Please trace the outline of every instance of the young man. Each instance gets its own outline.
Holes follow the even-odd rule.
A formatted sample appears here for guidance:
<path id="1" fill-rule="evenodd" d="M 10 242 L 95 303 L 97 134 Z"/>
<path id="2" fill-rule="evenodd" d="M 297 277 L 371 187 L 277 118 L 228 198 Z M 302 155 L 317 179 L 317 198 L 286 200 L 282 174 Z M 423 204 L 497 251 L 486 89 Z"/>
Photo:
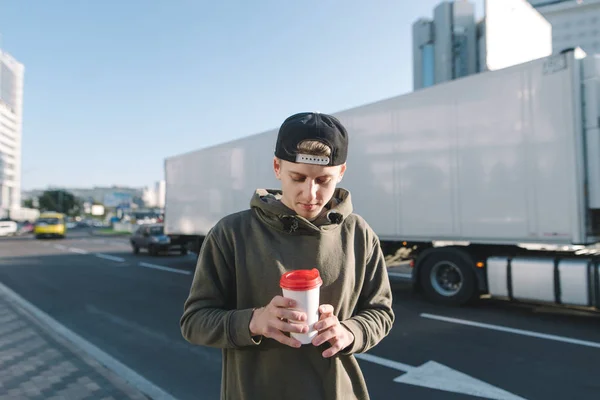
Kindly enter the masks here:
<path id="1" fill-rule="evenodd" d="M 282 190 L 257 190 L 250 202 L 250 209 L 225 217 L 215 225 L 206 237 L 200 252 L 194 278 L 181 321 L 181 333 L 190 343 L 223 348 L 222 399 L 275 399 L 298 400 L 369 399 L 368 390 L 354 354 L 367 351 L 380 342 L 390 331 L 393 323 L 392 296 L 383 255 L 376 235 L 362 217 L 352 213 L 350 192 L 336 187 L 346 171 L 348 135 L 343 125 L 334 117 L 317 113 L 299 113 L 286 119 L 279 130 L 273 163 L 275 175 L 281 182 Z M 320 319 L 313 327 L 319 332 L 309 345 L 302 345 L 290 336 L 291 332 L 307 333 L 306 315 L 294 309 L 294 301 L 283 297 L 279 282 L 282 274 L 290 270 L 318 268 L 323 282 L 320 291 Z"/>

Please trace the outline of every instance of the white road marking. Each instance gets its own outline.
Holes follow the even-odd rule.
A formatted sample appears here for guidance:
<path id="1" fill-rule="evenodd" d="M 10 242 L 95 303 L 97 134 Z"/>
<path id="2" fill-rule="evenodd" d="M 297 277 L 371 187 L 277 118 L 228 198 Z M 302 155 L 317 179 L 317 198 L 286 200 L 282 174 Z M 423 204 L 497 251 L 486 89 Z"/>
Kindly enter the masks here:
<path id="1" fill-rule="evenodd" d="M 381 365 L 389 368 L 398 370 L 406 373 L 395 378 L 394 382 L 407 384 L 445 391 L 464 394 L 488 399 L 503 400 L 524 400 L 523 398 L 496 387 L 465 374 L 433 361 L 429 361 L 420 366 L 415 367 L 369 354 L 355 354 L 356 358 Z"/>
<path id="2" fill-rule="evenodd" d="M 64 326 L 1 283 L 0 284 L 0 294 L 4 294 L 13 302 L 30 312 L 34 317 L 42 322 L 55 332 L 77 346 L 111 370 L 119 376 L 127 381 L 136 388 L 153 399 L 176 400 L 173 396 L 168 393 L 131 369 L 97 347 Z"/>
<path id="3" fill-rule="evenodd" d="M 385 367 L 405 372 L 412 371 L 415 367 L 395 361 L 391 360 L 365 353 L 358 353 L 354 356 L 360 359 L 384 366 Z"/>
<path id="4" fill-rule="evenodd" d="M 88 251 L 76 248 L 69 248 L 69 251 L 80 254 L 89 254 L 89 252 Z"/>
<path id="5" fill-rule="evenodd" d="M 391 272 L 387 272 L 390 277 L 396 277 L 404 279 L 411 279 L 413 274 L 409 273 Z"/>
<path id="6" fill-rule="evenodd" d="M 151 264 L 143 262 L 138 263 L 142 267 L 150 268 L 160 270 L 166 271 L 183 274 L 187 275 L 191 275 L 191 271 L 184 270 L 167 267 L 158 265 Z"/>
<path id="7" fill-rule="evenodd" d="M 190 275 L 193 273 L 191 271 L 178 269 L 174 268 L 142 262 L 140 262 L 139 266 L 153 269 L 165 271 L 186 275 Z M 117 262 L 125 262 L 125 259 L 123 258 L 100 253 L 95 253 L 94 255 L 99 258 Z M 85 250 L 74 248 L 68 248 L 62 245 L 55 245 L 56 248 L 63 250 L 67 250 L 75 253 L 82 254 L 89 254 L 89 252 Z M 117 244 L 129 247 L 129 246 L 119 243 L 112 243 Z M 48 245 L 45 242 L 44 245 Z"/>
<path id="8" fill-rule="evenodd" d="M 105 259 L 118 262 L 123 262 L 126 260 L 123 258 L 114 256 L 98 253 L 96 253 L 95 256 L 99 258 Z"/>
<path id="9" fill-rule="evenodd" d="M 432 319 L 452 323 L 487 329 L 533 337 L 550 340 L 573 344 L 595 348 L 600 348 L 600 343 L 582 340 L 537 332 L 518 329 L 495 325 L 459 319 L 424 313 L 419 315 L 424 318 Z"/>

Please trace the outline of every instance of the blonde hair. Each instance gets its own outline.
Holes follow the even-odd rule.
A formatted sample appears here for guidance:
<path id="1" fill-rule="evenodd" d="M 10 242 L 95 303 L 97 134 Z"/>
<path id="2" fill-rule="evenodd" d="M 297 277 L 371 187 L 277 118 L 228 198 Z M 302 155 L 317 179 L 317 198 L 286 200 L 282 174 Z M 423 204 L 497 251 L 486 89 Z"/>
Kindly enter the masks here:
<path id="1" fill-rule="evenodd" d="M 297 151 L 303 154 L 315 156 L 330 157 L 331 155 L 331 148 L 325 144 L 319 141 L 315 140 L 306 140 L 299 143 L 297 147 Z"/>

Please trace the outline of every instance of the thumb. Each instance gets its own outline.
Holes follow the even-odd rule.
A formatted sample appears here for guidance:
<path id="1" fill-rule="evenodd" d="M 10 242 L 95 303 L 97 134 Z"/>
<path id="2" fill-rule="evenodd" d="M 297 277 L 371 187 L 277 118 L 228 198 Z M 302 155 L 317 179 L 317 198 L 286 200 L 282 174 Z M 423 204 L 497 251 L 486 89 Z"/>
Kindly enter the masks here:
<path id="1" fill-rule="evenodd" d="M 319 311 L 321 314 L 321 320 L 322 318 L 326 318 L 332 316 L 333 316 L 333 312 L 334 310 L 333 306 L 332 306 L 328 304 L 324 304 L 319 307 Z"/>

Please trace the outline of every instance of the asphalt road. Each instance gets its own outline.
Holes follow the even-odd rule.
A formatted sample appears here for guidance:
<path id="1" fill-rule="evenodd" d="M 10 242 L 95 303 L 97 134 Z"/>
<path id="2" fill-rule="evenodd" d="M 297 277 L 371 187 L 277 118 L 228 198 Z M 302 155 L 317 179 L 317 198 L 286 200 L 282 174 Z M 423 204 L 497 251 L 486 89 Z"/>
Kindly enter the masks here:
<path id="1" fill-rule="evenodd" d="M 391 334 L 364 358 L 360 359 L 372 399 L 464 399 L 483 398 L 506 399 L 598 399 L 600 388 L 598 375 L 600 355 L 600 314 L 549 307 L 509 304 L 501 301 L 483 300 L 474 306 L 455 308 L 432 305 L 411 292 L 407 284 L 394 282 L 394 308 L 397 318 Z M 217 399 L 219 394 L 221 359 L 219 350 L 190 345 L 181 337 L 178 323 L 191 281 L 194 264 L 193 256 L 167 256 L 151 257 L 145 253 L 133 255 L 125 237 L 93 237 L 86 231 L 72 231 L 65 240 L 35 240 L 31 238 L 0 238 L 0 282 L 68 328 L 178 399 Z"/>

